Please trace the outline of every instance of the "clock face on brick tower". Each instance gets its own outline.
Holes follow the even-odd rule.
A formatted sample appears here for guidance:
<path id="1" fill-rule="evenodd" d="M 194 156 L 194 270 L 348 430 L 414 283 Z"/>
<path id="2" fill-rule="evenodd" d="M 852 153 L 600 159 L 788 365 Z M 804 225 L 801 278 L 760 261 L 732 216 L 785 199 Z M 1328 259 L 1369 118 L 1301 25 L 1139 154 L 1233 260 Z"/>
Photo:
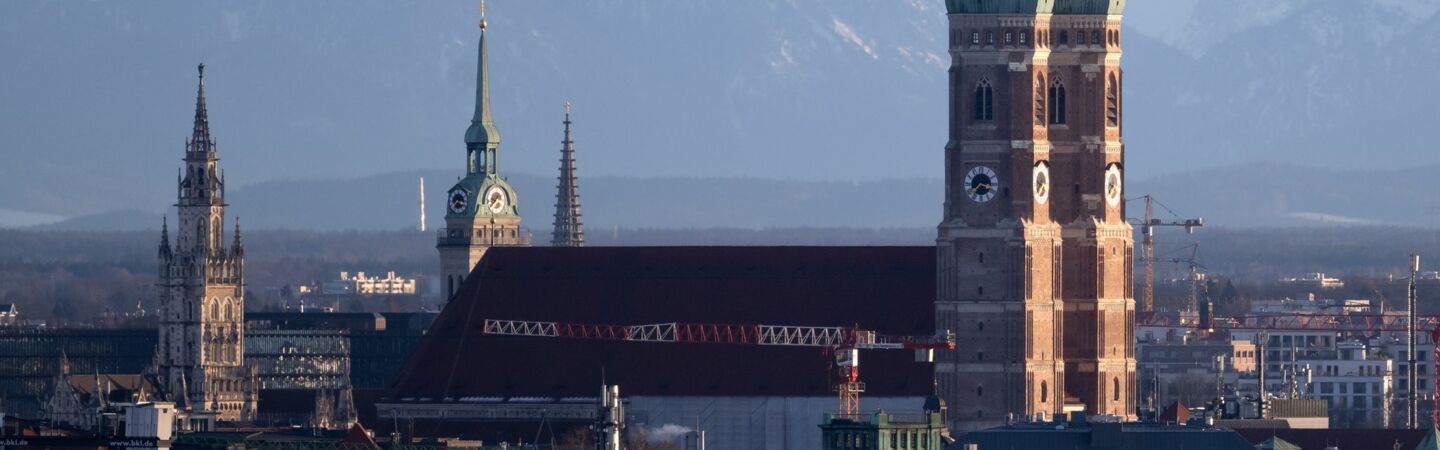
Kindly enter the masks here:
<path id="1" fill-rule="evenodd" d="M 964 185 L 968 197 L 976 202 L 982 203 L 987 202 L 995 197 L 995 193 L 998 186 L 998 178 L 993 170 L 984 166 L 978 166 L 971 169 L 967 174 L 965 178 Z"/>
<path id="2" fill-rule="evenodd" d="M 1112 164 L 1106 171 L 1104 187 L 1105 198 L 1110 206 L 1118 206 L 1122 197 L 1122 183 L 1121 170 L 1118 165 Z"/>
<path id="3" fill-rule="evenodd" d="M 1051 185 L 1048 169 L 1048 164 L 1041 162 L 1035 166 L 1033 178 L 1033 192 L 1036 203 L 1042 204 L 1047 203 Z"/>
<path id="4" fill-rule="evenodd" d="M 467 200 L 466 191 L 457 188 L 456 190 L 452 191 L 449 197 L 448 205 L 450 211 L 456 214 L 463 214 L 467 205 Z"/>
<path id="5" fill-rule="evenodd" d="M 508 202 L 508 197 L 503 188 L 496 186 L 491 188 L 486 192 L 485 199 L 486 205 L 489 211 L 493 214 L 499 214 L 503 212 Z"/>

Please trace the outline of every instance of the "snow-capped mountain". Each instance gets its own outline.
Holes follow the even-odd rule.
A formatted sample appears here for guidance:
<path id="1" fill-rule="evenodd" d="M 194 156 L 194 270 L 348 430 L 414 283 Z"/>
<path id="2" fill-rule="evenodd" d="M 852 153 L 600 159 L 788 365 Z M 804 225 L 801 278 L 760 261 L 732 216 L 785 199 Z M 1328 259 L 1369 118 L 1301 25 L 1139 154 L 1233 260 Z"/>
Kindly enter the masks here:
<path id="1" fill-rule="evenodd" d="M 206 61 L 211 122 L 233 187 L 276 179 L 342 179 L 392 171 L 461 166 L 463 133 L 473 107 L 477 11 L 475 1 L 318 1 L 72 2 L 25 0 L 0 3 L 0 58 L 20 64 L 0 64 L 0 209 L 71 217 L 127 208 L 157 211 L 173 201 L 173 179 L 193 108 L 195 63 Z M 941 177 L 940 158 L 945 139 L 946 19 L 942 0 L 617 0 L 551 1 L 492 0 L 488 17 L 495 116 L 503 133 L 502 166 L 518 173 L 554 173 L 563 101 L 574 102 L 580 176 L 707 177 L 837 180 Z M 1166 0 L 1129 3 L 1125 49 L 1129 173 L 1139 178 L 1209 167 L 1274 161 L 1337 170 L 1354 167 L 1379 170 L 1440 162 L 1440 155 L 1421 135 L 1440 102 L 1440 91 L 1429 87 L 1440 58 L 1440 0 Z"/>

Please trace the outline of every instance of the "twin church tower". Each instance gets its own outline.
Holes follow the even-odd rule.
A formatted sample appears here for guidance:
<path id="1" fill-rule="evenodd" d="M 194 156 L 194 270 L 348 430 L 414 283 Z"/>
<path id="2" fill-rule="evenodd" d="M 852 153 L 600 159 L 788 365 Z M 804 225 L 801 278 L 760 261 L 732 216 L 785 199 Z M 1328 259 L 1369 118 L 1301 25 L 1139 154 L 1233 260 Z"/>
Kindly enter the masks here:
<path id="1" fill-rule="evenodd" d="M 946 188 L 943 219 L 937 234 L 937 328 L 955 331 L 959 348 L 936 365 L 937 383 L 951 408 L 951 421 L 965 431 L 992 426 L 1008 420 L 1074 411 L 1131 418 L 1135 415 L 1134 303 L 1132 290 L 1133 237 L 1125 216 L 1122 127 L 1121 21 L 1125 0 L 1050 0 L 1019 2 L 949 0 L 949 139 L 945 151 Z"/>

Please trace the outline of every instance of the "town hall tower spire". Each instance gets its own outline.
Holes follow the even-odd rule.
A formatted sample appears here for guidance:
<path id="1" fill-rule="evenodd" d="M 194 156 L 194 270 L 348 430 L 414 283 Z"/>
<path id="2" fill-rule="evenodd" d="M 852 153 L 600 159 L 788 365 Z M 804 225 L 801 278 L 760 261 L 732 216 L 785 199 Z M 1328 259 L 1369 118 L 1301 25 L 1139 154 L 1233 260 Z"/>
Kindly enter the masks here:
<path id="1" fill-rule="evenodd" d="M 206 102 L 204 79 L 205 65 L 198 66 L 199 82 L 191 137 L 187 140 L 182 171 L 177 187 L 177 214 L 176 240 L 173 250 L 169 240 L 168 218 L 164 223 L 159 254 L 160 336 L 157 374 L 170 401 L 191 406 L 193 414 L 211 414 L 216 420 L 233 422 L 253 419 L 256 402 L 253 391 L 247 389 L 250 373 L 243 367 L 244 329 L 244 267 L 238 223 L 231 248 L 224 247 L 225 179 L 219 169 L 217 145 L 211 133 Z"/>

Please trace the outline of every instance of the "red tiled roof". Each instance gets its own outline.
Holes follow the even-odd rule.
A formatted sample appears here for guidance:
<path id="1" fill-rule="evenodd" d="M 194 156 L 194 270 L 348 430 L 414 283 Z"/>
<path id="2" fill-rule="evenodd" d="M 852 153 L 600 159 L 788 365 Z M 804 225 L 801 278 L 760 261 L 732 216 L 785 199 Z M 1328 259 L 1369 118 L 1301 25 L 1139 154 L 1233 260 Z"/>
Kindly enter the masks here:
<path id="1" fill-rule="evenodd" d="M 1181 401 L 1177 401 L 1166 407 L 1160 415 L 1160 422 L 1167 423 L 1184 424 L 1188 421 L 1189 415 L 1188 407 Z"/>
<path id="2" fill-rule="evenodd" d="M 368 449 L 379 449 L 378 445 L 361 424 L 356 423 L 349 429 L 341 441 L 342 444 L 346 444 L 353 447 L 357 446 Z"/>
<path id="3" fill-rule="evenodd" d="M 709 344 L 640 343 L 481 335 L 479 326 L 485 318 L 627 325 L 672 322 L 833 326 L 858 326 L 888 334 L 931 335 L 934 323 L 935 257 L 932 247 L 591 247 L 587 248 L 496 248 L 489 250 L 456 297 L 439 316 L 391 386 L 390 399 L 479 396 L 595 396 L 602 380 L 620 385 L 625 395 L 710 396 L 830 396 L 834 380 L 833 357 L 818 349 Z M 872 396 L 921 396 L 932 392 L 930 365 L 915 362 L 909 351 L 864 351 L 860 375 Z"/>

